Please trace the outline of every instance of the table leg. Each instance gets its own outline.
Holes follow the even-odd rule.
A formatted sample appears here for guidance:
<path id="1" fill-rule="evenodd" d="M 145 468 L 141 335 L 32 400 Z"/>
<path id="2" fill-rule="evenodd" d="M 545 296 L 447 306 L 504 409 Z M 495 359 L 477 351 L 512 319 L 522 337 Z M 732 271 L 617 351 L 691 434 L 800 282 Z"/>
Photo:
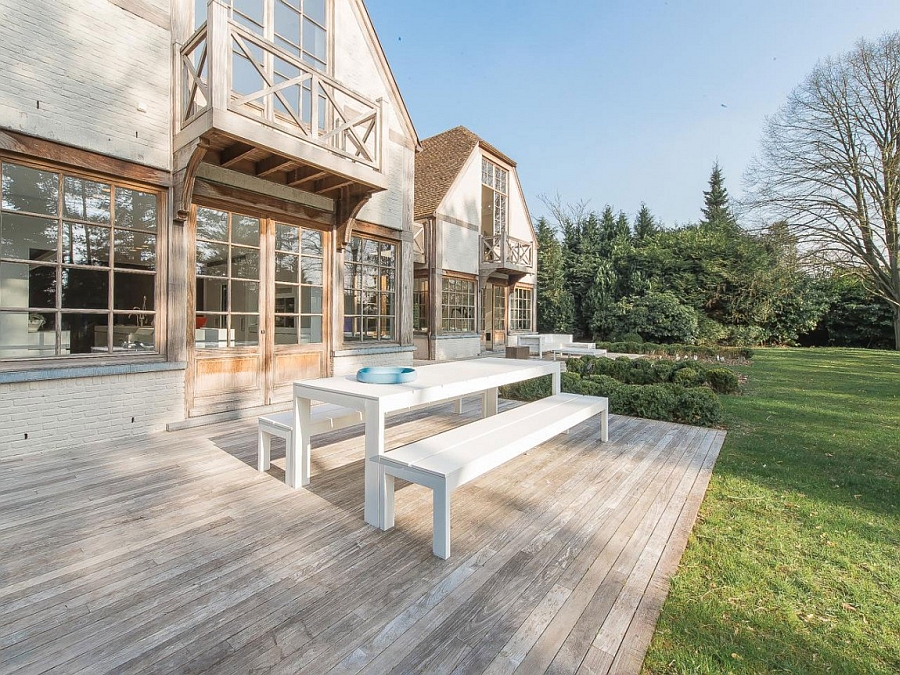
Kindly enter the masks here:
<path id="1" fill-rule="evenodd" d="M 311 427 L 310 412 L 310 399 L 295 396 L 293 410 L 293 427 L 292 442 L 286 453 L 285 476 L 287 485 L 293 488 L 308 485 L 310 480 L 310 435 L 309 431 Z"/>
<path id="2" fill-rule="evenodd" d="M 364 514 L 365 522 L 381 529 L 385 528 L 384 512 L 385 496 L 383 483 L 380 479 L 381 465 L 367 460 L 371 457 L 379 456 L 384 453 L 384 443 L 385 417 L 378 401 L 366 401 L 365 418 L 365 491 Z"/>
<path id="3" fill-rule="evenodd" d="M 499 397 L 498 388 L 493 388 L 484 391 L 482 394 L 482 416 L 487 417 L 498 414 L 498 398 Z"/>

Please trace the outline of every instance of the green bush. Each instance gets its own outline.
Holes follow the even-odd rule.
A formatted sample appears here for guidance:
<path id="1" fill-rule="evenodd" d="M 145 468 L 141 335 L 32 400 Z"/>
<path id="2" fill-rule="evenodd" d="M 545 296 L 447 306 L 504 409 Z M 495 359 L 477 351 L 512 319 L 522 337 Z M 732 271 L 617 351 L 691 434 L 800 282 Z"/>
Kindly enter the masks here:
<path id="1" fill-rule="evenodd" d="M 552 395 L 552 377 L 548 375 L 541 377 L 504 386 L 499 388 L 499 396 L 506 399 L 524 401 L 533 401 Z M 564 378 L 570 373 L 563 373 Z"/>
<path id="2" fill-rule="evenodd" d="M 721 423 L 723 412 L 721 403 L 717 395 L 708 388 L 691 388 L 689 389 L 676 389 L 675 394 L 675 402 L 674 406 L 675 414 L 672 421 L 694 425 L 712 427 Z"/>
<path id="3" fill-rule="evenodd" d="M 688 388 L 698 386 L 706 381 L 703 373 L 698 369 L 691 367 L 685 367 L 675 371 L 672 376 L 672 382 L 677 385 Z"/>
<path id="4" fill-rule="evenodd" d="M 739 382 L 737 376 L 732 372 L 725 368 L 712 368 L 706 371 L 706 381 L 714 392 L 721 394 L 733 394 L 739 392 Z"/>

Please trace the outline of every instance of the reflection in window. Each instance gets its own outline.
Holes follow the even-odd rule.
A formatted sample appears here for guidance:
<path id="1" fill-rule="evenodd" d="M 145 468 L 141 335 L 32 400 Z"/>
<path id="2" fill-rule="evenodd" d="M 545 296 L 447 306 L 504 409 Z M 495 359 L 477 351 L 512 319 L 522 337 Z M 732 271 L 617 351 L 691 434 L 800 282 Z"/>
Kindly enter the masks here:
<path id="1" fill-rule="evenodd" d="M 429 323 L 428 308 L 428 279 L 423 277 L 414 279 L 413 300 L 413 330 L 419 332 L 427 332 Z"/>
<path id="2" fill-rule="evenodd" d="M 508 189 L 508 171 L 488 160 L 483 157 L 482 164 L 482 235 L 487 236 L 501 236 L 506 229 Z"/>
<path id="3" fill-rule="evenodd" d="M 156 317 L 158 194 L 2 160 L 0 164 L 0 350 L 0 359 L 20 359 L 85 354 L 119 355 L 157 351 L 154 326 Z"/>
<path id="4" fill-rule="evenodd" d="M 324 342 L 323 329 L 323 236 L 321 232 L 281 223 L 275 223 L 275 262 L 276 274 L 275 297 L 275 344 L 314 344 Z"/>
<path id="5" fill-rule="evenodd" d="M 357 237 L 353 237 L 345 252 L 344 281 L 344 341 L 396 341 L 396 245 Z"/>
<path id="6" fill-rule="evenodd" d="M 510 329 L 514 331 L 532 331 L 532 290 L 528 288 L 516 287 L 513 292 L 510 298 Z"/>
<path id="7" fill-rule="evenodd" d="M 221 348 L 255 346 L 259 344 L 260 328 L 260 221 L 256 218 L 198 206 L 196 216 L 196 284 L 195 307 L 195 343 L 198 348 Z"/>
<path id="8" fill-rule="evenodd" d="M 446 333 L 475 333 L 475 292 L 476 285 L 474 281 L 449 277 L 445 277 L 442 281 L 442 331 Z"/>

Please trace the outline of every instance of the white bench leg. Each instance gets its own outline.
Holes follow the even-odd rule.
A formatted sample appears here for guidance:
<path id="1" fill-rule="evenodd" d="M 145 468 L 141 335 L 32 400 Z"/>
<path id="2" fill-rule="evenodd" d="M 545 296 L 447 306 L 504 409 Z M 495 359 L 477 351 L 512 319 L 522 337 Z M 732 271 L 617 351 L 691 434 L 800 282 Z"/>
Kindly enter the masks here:
<path id="1" fill-rule="evenodd" d="M 463 410 L 463 398 L 459 398 L 455 400 L 455 410 L 456 414 L 462 414 Z"/>
<path id="2" fill-rule="evenodd" d="M 450 555 L 450 496 L 446 485 L 433 490 L 433 552 L 438 558 L 447 559 Z"/>
<path id="3" fill-rule="evenodd" d="M 270 467 L 271 449 L 271 435 L 267 432 L 259 428 L 258 433 L 258 471 L 263 472 L 268 471 Z"/>
<path id="4" fill-rule="evenodd" d="M 379 467 L 380 476 L 382 488 L 381 492 L 384 496 L 384 519 L 380 529 L 384 530 L 388 530 L 394 527 L 395 523 L 395 477 L 386 473 L 382 467 Z"/>
<path id="5" fill-rule="evenodd" d="M 486 390 L 482 394 L 482 417 L 485 418 L 491 416 L 496 415 L 498 411 L 498 388 L 494 388 Z"/>
<path id="6" fill-rule="evenodd" d="M 607 442 L 609 437 L 608 432 L 608 409 L 604 409 L 601 414 L 601 442 Z"/>

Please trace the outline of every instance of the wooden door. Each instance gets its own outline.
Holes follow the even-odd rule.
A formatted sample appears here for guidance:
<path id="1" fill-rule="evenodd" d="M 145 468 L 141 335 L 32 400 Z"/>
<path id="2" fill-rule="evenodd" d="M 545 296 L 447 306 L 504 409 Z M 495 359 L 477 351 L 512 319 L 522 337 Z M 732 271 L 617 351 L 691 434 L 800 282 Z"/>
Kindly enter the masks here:
<path id="1" fill-rule="evenodd" d="M 193 210 L 194 272 L 189 317 L 194 330 L 188 346 L 189 364 L 187 387 L 188 414 L 194 416 L 263 405 L 290 400 L 291 381 L 323 376 L 327 370 L 326 350 L 330 337 L 326 332 L 328 305 L 324 290 L 327 275 L 329 234 L 293 223 L 280 222 L 259 213 L 245 213 L 208 206 L 196 206 Z"/>

